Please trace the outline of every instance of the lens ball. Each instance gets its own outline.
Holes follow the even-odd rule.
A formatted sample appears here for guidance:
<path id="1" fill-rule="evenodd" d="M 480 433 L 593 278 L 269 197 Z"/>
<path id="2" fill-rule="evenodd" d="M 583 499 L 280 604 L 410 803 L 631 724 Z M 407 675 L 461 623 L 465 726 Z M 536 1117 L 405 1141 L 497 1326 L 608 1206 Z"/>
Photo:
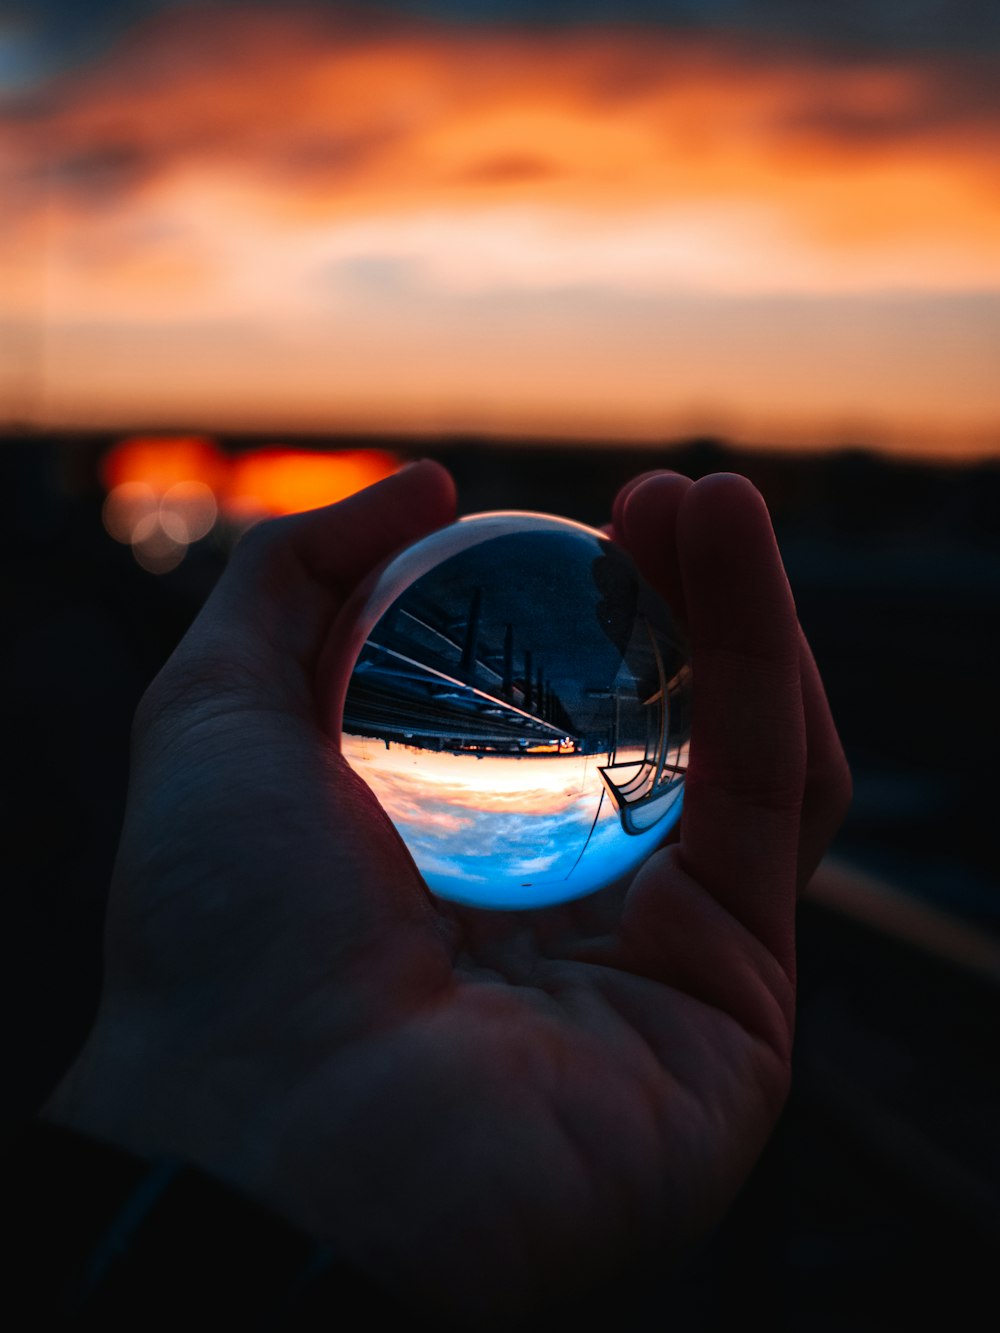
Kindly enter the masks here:
<path id="1" fill-rule="evenodd" d="M 361 597 L 352 616 L 350 670 L 342 712 L 341 751 L 387 811 L 433 894 L 478 907 L 518 909 L 547 906 L 595 892 L 633 871 L 663 840 L 680 816 L 689 742 L 691 682 L 688 644 L 669 607 L 643 579 L 628 554 L 595 529 L 548 515 L 507 512 L 471 516 L 432 534 L 391 560 Z"/>

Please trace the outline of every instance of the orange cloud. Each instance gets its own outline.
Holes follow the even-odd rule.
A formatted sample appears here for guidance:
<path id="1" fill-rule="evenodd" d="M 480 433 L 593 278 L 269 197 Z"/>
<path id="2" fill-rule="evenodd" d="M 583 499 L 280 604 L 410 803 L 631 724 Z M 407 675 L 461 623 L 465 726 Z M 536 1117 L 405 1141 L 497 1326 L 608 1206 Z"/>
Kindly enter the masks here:
<path id="1" fill-rule="evenodd" d="M 387 751 L 381 742 L 345 734 L 341 741 L 342 752 L 359 774 L 365 778 L 391 816 L 420 826 L 426 819 L 443 829 L 464 827 L 462 812 L 564 816 L 572 810 L 591 808 L 603 790 L 596 768 L 597 759 L 577 756 L 482 756 L 415 750 L 397 744 Z"/>
<path id="2" fill-rule="evenodd" d="M 965 240 L 1000 237 L 1000 184 L 992 167 L 1000 135 L 1000 109 L 985 93 L 996 73 L 974 58 L 825 59 L 821 54 L 736 45 L 721 38 L 631 29 L 533 32 L 437 27 L 351 29 L 306 11 L 249 10 L 168 16 L 137 30 L 108 61 L 62 83 L 33 113 L 7 117 L 3 145 L 21 170 L 44 177 L 57 202 L 75 215 L 95 216 L 181 181 L 212 177 L 253 198 L 258 209 L 292 219 L 329 218 L 438 206 L 478 207 L 509 201 L 615 211 L 687 200 L 762 198 L 830 238 L 853 243 L 865 236 L 955 227 L 958 202 Z"/>
<path id="3" fill-rule="evenodd" d="M 997 291 L 1000 287 L 1000 110 L 990 92 L 997 76 L 986 57 L 846 57 L 639 28 L 530 31 L 348 22 L 309 10 L 240 7 L 238 11 L 180 10 L 135 30 L 102 64 L 66 78 L 34 102 L 0 108 L 0 157 L 7 182 L 0 224 L 0 288 L 12 328 L 9 383 L 31 385 L 32 321 L 46 325 L 41 383 L 21 414 L 48 420 L 163 420 L 247 424 L 425 429 L 459 428 L 648 435 L 733 422 L 737 431 L 817 434 L 809 419 L 898 422 L 899 429 L 990 438 L 1000 414 L 995 375 L 985 374 L 987 317 L 975 312 L 916 347 L 909 317 L 855 317 L 850 337 L 820 319 L 802 339 L 782 311 L 757 309 L 749 341 L 723 309 L 703 327 L 687 313 L 689 300 Z"/>

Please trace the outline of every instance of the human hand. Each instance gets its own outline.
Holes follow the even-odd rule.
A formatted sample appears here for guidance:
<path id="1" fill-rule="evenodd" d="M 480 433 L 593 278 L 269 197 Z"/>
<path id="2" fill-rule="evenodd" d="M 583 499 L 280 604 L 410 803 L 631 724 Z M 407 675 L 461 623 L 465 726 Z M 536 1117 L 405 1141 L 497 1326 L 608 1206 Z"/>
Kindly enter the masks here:
<path id="1" fill-rule="evenodd" d="M 686 605 L 694 648 L 695 728 L 680 840 L 652 856 L 629 888 L 546 913 L 473 913 L 434 901 L 387 817 L 324 729 L 319 666 L 348 593 L 382 557 L 453 517 L 451 481 L 427 463 L 336 506 L 252 530 L 193 628 L 146 696 L 136 719 L 132 787 L 108 914 L 106 979 L 100 1014 L 82 1055 L 51 1101 L 49 1117 L 142 1153 L 174 1153 L 240 1187 L 421 1305 L 461 1317 L 524 1310 L 597 1277 L 648 1244 L 677 1247 L 712 1224 L 731 1201 L 773 1126 L 786 1094 L 793 1008 L 794 886 L 840 823 L 845 794 L 842 760 L 759 496 L 740 478 L 651 478 L 620 499 L 615 528 L 649 578 Z"/>

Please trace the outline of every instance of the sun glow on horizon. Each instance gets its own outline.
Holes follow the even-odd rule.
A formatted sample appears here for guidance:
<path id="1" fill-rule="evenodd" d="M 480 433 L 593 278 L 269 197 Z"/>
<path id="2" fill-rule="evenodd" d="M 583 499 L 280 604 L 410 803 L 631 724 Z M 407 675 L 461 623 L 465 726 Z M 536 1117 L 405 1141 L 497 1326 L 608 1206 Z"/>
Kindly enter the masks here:
<path id="1" fill-rule="evenodd" d="M 223 452 L 210 438 L 195 436 L 135 436 L 118 441 L 103 458 L 100 471 L 107 493 L 103 509 L 104 527 L 116 541 L 131 546 L 138 562 L 151 572 L 165 573 L 181 564 L 189 545 L 210 534 L 220 513 L 234 535 L 260 519 L 292 514 L 335 503 L 396 472 L 400 459 L 382 450 L 341 450 L 320 453 L 272 445 L 231 456 Z"/>

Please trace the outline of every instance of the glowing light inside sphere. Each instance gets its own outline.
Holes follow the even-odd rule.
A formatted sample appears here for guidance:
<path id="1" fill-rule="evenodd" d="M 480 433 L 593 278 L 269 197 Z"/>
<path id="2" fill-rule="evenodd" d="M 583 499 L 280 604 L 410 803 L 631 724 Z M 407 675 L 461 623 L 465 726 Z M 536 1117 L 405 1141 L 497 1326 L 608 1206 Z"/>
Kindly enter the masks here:
<path id="1" fill-rule="evenodd" d="M 560 518 L 526 512 L 475 515 L 433 534 L 391 560 L 368 591 L 354 621 L 350 675 L 342 710 L 342 754 L 373 790 L 403 838 L 431 890 L 442 898 L 488 908 L 539 908 L 595 892 L 634 869 L 660 844 L 680 815 L 690 731 L 690 668 L 687 644 L 668 606 L 643 580 L 628 555 L 599 532 Z"/>

